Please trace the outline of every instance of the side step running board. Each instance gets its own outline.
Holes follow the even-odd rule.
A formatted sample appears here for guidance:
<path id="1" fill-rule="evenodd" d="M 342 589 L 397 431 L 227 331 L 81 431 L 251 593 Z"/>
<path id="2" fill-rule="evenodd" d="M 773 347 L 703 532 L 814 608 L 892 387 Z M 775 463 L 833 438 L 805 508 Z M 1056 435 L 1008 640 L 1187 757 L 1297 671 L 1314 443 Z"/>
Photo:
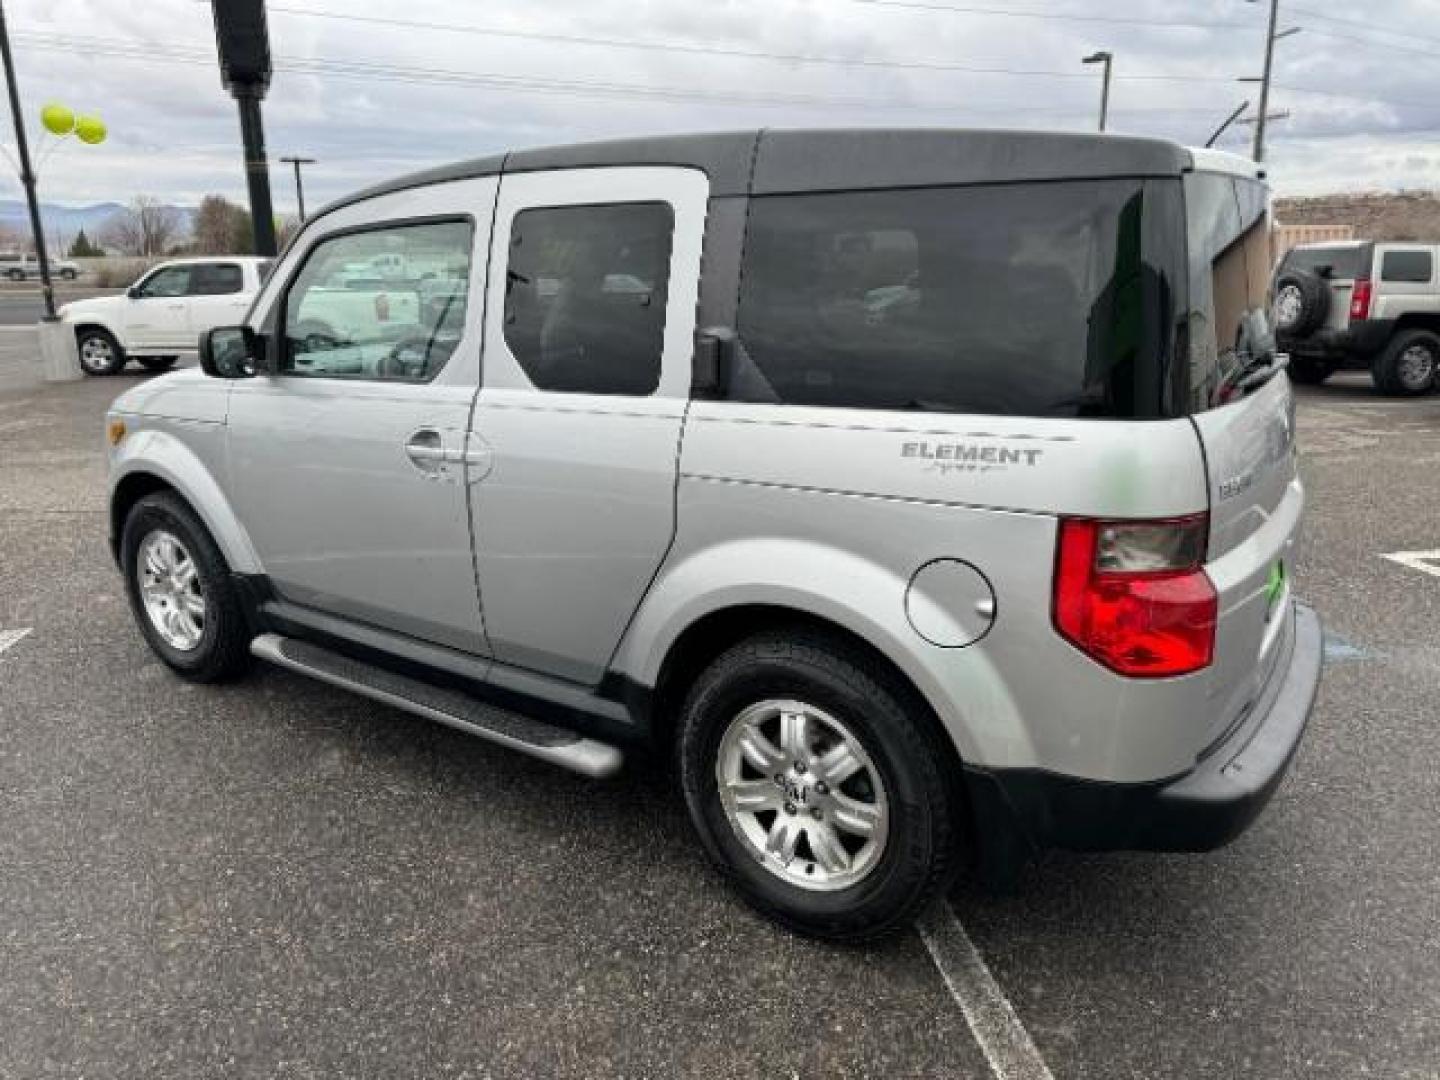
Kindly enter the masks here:
<path id="1" fill-rule="evenodd" d="M 298 640 L 267 632 L 251 641 L 253 655 L 275 664 L 458 729 L 587 776 L 601 778 L 614 774 L 623 763 L 623 754 L 617 748 L 512 711 L 485 703 L 458 692 L 430 685 Z"/>

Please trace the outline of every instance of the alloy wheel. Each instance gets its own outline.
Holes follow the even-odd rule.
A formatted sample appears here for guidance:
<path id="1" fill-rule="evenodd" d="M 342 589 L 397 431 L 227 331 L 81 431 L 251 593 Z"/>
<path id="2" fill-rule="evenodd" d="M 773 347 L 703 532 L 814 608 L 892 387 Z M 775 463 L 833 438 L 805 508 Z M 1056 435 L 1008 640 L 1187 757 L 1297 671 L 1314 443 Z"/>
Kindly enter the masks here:
<path id="1" fill-rule="evenodd" d="M 207 607 L 195 561 L 184 545 L 174 534 L 161 528 L 147 534 L 139 546 L 136 569 L 143 608 L 152 628 L 166 644 L 180 652 L 191 652 L 200 645 L 205 629 Z"/>
<path id="2" fill-rule="evenodd" d="M 733 718 L 720 741 L 715 774 L 721 802 L 728 823 L 748 853 L 768 871 L 789 884 L 813 891 L 833 891 L 856 885 L 877 867 L 888 839 L 889 799 L 878 769 L 854 733 L 833 716 L 806 702 L 776 699 L 752 704 Z"/>

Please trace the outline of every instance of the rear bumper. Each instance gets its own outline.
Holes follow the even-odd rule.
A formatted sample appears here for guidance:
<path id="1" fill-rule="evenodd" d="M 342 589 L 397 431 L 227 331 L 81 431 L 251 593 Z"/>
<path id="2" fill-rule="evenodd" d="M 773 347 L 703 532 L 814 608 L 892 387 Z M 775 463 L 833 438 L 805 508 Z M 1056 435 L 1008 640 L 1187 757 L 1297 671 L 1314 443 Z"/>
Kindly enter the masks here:
<path id="1" fill-rule="evenodd" d="M 1244 723 L 1185 775 L 1156 783 L 1124 784 L 1094 781 L 1035 770 L 967 770 L 978 840 L 990 870 L 1002 874 L 1037 849 L 1187 851 L 1205 851 L 1221 847 L 1241 834 L 1264 808 L 1282 778 L 1300 742 L 1317 693 L 1322 668 L 1323 636 L 1319 619 L 1311 608 L 1295 605 L 1295 631 L 1289 651 Z"/>
<path id="2" fill-rule="evenodd" d="M 1394 327 L 1394 319 L 1371 319 L 1354 322 L 1344 330 L 1320 329 L 1298 339 L 1279 334 L 1278 344 L 1281 350 L 1295 356 L 1332 362 L 1342 366 L 1365 367 L 1389 340 Z"/>

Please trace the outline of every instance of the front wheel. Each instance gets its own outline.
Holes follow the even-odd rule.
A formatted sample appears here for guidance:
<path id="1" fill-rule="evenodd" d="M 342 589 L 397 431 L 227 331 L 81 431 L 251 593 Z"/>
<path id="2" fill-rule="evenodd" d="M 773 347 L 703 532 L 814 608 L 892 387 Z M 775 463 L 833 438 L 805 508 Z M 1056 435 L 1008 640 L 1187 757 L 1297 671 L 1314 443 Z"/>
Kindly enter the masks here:
<path id="1" fill-rule="evenodd" d="M 680 774 L 690 815 L 708 852 L 754 907 L 794 930 L 833 940 L 863 940 L 907 925 L 950 881 L 962 858 L 955 779 L 944 771 L 951 760 L 929 716 L 919 714 L 903 689 L 869 673 L 876 667 L 856 649 L 813 632 L 759 635 L 732 648 L 708 667 L 691 690 L 680 722 Z"/>
<path id="2" fill-rule="evenodd" d="M 121 538 L 121 563 L 132 611 L 148 644 L 160 659 L 184 679 L 202 683 L 222 681 L 238 676 L 250 666 L 248 627 L 239 597 L 221 552 L 194 511 L 176 495 L 162 491 L 142 498 L 126 517 Z"/>
<path id="3" fill-rule="evenodd" d="M 1373 373 L 1377 388 L 1386 394 L 1411 396 L 1429 392 L 1435 387 L 1440 367 L 1440 336 L 1425 330 L 1410 330 L 1397 333 L 1375 362 Z"/>

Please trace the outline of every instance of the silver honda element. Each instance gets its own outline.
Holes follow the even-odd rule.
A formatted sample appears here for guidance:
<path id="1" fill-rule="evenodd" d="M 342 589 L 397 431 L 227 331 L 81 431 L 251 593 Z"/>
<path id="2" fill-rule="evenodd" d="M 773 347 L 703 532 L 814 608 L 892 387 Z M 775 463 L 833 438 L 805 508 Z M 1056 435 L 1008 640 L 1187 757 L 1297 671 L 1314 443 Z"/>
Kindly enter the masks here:
<path id="1" fill-rule="evenodd" d="M 252 655 L 594 777 L 645 749 L 672 760 L 700 840 L 749 901 L 790 927 L 838 940 L 867 937 L 905 923 L 959 872 L 1005 876 L 1038 848 L 1206 850 L 1239 835 L 1272 795 L 1300 739 L 1321 677 L 1320 623 L 1291 593 L 1291 559 L 1305 497 L 1296 473 L 1293 398 L 1267 317 L 1268 190 L 1249 161 L 1158 141 L 1068 134 L 866 129 L 750 132 L 635 140 L 511 153 L 406 177 L 343 200 L 311 218 L 276 265 L 243 325 L 208 332 L 201 366 L 129 389 L 110 412 L 112 540 L 141 632 L 178 676 L 204 682 L 239 676 Z"/>

